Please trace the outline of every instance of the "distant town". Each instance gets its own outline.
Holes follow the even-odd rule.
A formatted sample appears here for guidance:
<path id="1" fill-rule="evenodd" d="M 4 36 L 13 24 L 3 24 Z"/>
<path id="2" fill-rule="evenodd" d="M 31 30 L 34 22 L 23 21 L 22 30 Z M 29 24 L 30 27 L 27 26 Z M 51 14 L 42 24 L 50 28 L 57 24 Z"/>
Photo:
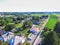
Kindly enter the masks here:
<path id="1" fill-rule="evenodd" d="M 0 12 L 0 45 L 60 45 L 60 13 L 58 12 Z"/>

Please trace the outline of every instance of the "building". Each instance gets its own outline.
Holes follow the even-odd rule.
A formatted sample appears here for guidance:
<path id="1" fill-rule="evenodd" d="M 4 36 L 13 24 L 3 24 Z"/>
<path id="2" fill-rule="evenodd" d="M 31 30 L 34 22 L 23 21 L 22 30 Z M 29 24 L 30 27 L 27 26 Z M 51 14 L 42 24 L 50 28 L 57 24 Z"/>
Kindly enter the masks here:
<path id="1" fill-rule="evenodd" d="M 3 28 L 0 26 L 0 36 L 6 33 L 6 31 L 1 29 Z"/>
<path id="2" fill-rule="evenodd" d="M 9 40 L 8 41 L 9 45 L 19 45 L 24 43 L 25 41 L 25 40 L 24 36 L 14 36 L 16 37 Z"/>
<path id="3" fill-rule="evenodd" d="M 6 33 L 6 31 L 4 30 L 0 30 L 0 36 Z"/>
<path id="4" fill-rule="evenodd" d="M 30 32 L 34 34 L 38 32 L 39 32 L 39 28 L 35 27 L 32 27 L 30 30 Z"/>
<path id="5" fill-rule="evenodd" d="M 10 32 L 5 33 L 7 34 L 2 35 L 2 36 L 4 40 L 4 42 L 5 42 L 14 37 L 14 33 Z"/>

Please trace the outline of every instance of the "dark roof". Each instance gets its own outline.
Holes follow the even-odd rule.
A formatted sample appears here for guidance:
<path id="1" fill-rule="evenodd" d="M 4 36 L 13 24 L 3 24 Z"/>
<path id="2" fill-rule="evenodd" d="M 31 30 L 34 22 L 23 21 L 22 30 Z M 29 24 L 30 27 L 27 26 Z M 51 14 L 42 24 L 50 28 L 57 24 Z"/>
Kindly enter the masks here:
<path id="1" fill-rule="evenodd" d="M 0 33 L 0 35 L 5 34 L 7 32 L 5 30 L 1 30 Z"/>
<path id="2" fill-rule="evenodd" d="M 39 25 L 40 23 L 40 21 L 34 21 L 33 24 Z"/>

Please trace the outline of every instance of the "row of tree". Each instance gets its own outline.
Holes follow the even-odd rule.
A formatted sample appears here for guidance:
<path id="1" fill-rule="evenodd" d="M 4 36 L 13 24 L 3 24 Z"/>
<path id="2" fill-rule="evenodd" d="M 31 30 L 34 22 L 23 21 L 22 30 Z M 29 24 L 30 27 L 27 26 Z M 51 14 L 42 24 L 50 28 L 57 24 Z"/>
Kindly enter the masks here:
<path id="1" fill-rule="evenodd" d="M 57 22 L 53 31 L 50 29 L 46 27 L 44 29 L 43 34 L 44 38 L 42 42 L 42 45 L 60 45 L 60 22 Z"/>

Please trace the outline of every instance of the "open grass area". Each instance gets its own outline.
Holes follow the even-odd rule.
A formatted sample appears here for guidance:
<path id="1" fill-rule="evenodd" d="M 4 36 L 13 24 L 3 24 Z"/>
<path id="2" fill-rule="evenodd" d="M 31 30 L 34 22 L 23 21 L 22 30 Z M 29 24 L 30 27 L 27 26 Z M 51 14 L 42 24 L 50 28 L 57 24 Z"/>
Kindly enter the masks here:
<path id="1" fill-rule="evenodd" d="M 18 35 L 22 33 L 25 34 L 26 38 L 28 35 L 29 33 L 30 35 L 29 28 L 25 28 L 27 29 L 20 31 L 14 34 L 17 35 Z"/>
<path id="2" fill-rule="evenodd" d="M 15 25 L 16 27 L 17 28 L 22 27 L 23 23 L 20 23 Z"/>
<path id="3" fill-rule="evenodd" d="M 58 19 L 56 15 L 50 15 L 50 18 L 46 25 L 46 27 L 47 27 L 53 30 L 55 26 L 56 22 L 57 24 Z"/>

